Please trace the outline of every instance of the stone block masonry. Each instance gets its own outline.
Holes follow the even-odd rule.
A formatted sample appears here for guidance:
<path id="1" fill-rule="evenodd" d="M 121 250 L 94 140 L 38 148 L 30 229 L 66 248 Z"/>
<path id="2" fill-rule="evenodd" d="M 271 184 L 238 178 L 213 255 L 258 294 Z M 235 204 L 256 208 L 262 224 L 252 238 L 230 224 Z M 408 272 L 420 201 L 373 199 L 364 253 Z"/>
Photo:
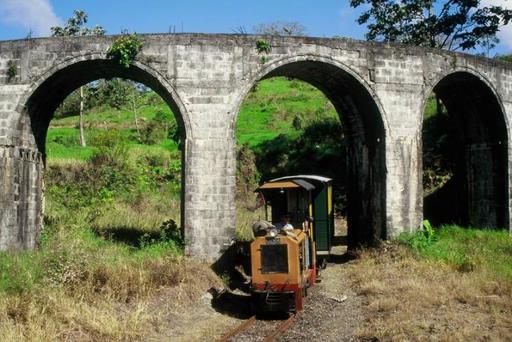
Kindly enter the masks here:
<path id="1" fill-rule="evenodd" d="M 451 52 L 348 40 L 301 37 L 264 37 L 245 35 L 176 34 L 143 35 L 144 47 L 131 68 L 123 69 L 106 58 L 106 51 L 116 37 L 45 38 L 0 42 L 0 250 L 33 249 L 37 247 L 43 212 L 43 180 L 46 131 L 53 112 L 67 94 L 79 86 L 100 78 L 122 77 L 143 83 L 157 92 L 170 106 L 184 129 L 182 219 L 188 254 L 207 260 L 216 260 L 229 244 L 235 229 L 236 120 L 242 102 L 256 82 L 267 77 L 286 76 L 301 79 L 317 87 L 327 95 L 339 113 L 349 138 L 349 240 L 352 244 L 390 238 L 419 228 L 423 215 L 421 136 L 424 106 L 431 91 L 439 95 L 462 128 L 460 171 L 454 182 L 459 192 L 455 221 L 510 228 L 510 127 L 512 96 L 512 68 L 508 63 Z M 255 47 L 258 39 L 268 40 L 272 48 L 269 54 L 260 55 Z M 6 77 L 9 60 L 17 65 L 16 77 Z M 451 201 L 448 196 L 441 201 Z"/>

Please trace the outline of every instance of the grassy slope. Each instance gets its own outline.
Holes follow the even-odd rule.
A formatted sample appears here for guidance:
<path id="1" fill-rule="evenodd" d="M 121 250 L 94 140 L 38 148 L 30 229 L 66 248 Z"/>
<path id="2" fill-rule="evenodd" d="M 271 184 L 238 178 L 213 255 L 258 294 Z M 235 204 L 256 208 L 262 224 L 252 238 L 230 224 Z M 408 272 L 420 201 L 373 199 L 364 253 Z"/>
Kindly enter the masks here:
<path id="1" fill-rule="evenodd" d="M 274 78 L 260 82 L 256 91 L 251 93 L 242 106 L 237 123 L 236 134 L 239 144 L 247 143 L 252 146 L 273 138 L 280 134 L 297 135 L 297 131 L 293 128 L 292 123 L 295 116 L 299 115 L 307 122 L 317 118 L 336 117 L 336 112 L 330 103 L 320 91 L 305 83 L 297 81 L 289 81 L 283 78 Z M 77 116 L 52 120 L 47 139 L 47 153 L 50 159 L 71 159 L 86 160 L 92 153 L 93 147 L 82 148 L 78 146 L 79 136 Z M 116 110 L 109 108 L 103 108 L 95 112 L 87 113 L 85 117 L 86 127 L 86 141 L 91 141 L 98 130 L 107 128 L 119 130 L 127 137 L 135 135 L 133 113 L 128 109 Z M 170 113 L 169 107 L 163 103 L 155 105 L 141 107 L 139 114 L 142 123 L 153 119 L 155 112 L 159 110 Z M 170 151 L 177 151 L 177 146 L 172 140 L 166 140 L 158 145 Z M 131 145 L 149 149 L 151 146 L 138 144 L 134 140 Z"/>
<path id="2" fill-rule="evenodd" d="M 241 108 L 238 119 L 236 129 L 237 140 L 241 144 L 247 143 L 251 146 L 255 146 L 263 141 L 272 139 L 281 134 L 296 136 L 298 131 L 293 128 L 292 122 L 296 115 L 301 116 L 303 121 L 307 122 L 318 118 L 337 117 L 335 110 L 330 103 L 320 91 L 306 83 L 294 80 L 289 81 L 284 78 L 273 78 L 259 83 L 257 89 L 248 96 Z"/>

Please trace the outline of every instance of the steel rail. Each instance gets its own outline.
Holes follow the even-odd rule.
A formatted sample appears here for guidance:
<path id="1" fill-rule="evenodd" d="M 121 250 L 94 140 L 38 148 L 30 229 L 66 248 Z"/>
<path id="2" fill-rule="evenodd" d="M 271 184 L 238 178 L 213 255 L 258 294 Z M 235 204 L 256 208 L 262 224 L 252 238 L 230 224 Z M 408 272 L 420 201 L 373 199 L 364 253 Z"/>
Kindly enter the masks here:
<path id="1" fill-rule="evenodd" d="M 252 316 L 234 329 L 224 335 L 219 341 L 220 342 L 226 342 L 230 340 L 233 337 L 245 331 L 254 324 L 256 320 L 256 316 Z"/>
<path id="2" fill-rule="evenodd" d="M 273 341 L 288 329 L 294 322 L 296 318 L 296 314 L 290 314 L 290 317 L 276 328 L 273 332 L 273 333 L 267 336 L 263 341 L 264 342 L 271 342 Z"/>

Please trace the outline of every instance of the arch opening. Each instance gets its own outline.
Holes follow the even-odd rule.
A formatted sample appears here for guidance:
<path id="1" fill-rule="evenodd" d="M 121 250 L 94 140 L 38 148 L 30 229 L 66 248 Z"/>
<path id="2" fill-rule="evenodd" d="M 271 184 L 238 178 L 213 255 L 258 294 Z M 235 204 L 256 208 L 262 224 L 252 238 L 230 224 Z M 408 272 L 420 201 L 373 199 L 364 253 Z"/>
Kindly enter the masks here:
<path id="1" fill-rule="evenodd" d="M 312 60 L 304 60 L 282 64 L 276 67 L 256 81 L 280 77 L 299 80 L 317 88 L 330 101 L 336 113 L 338 125 L 341 121 L 342 130 L 338 131 L 319 126 L 320 130 L 324 129 L 325 139 L 333 133 L 342 135 L 343 142 L 336 153 L 340 157 L 336 161 L 340 165 L 331 165 L 330 170 L 325 170 L 320 164 L 317 168 L 305 166 L 303 172 L 295 166 L 289 168 L 296 173 L 314 173 L 334 178 L 334 182 L 343 185 L 336 188 L 344 190 L 346 198 L 343 203 L 347 220 L 348 230 L 347 240 L 349 247 L 371 243 L 386 237 L 385 222 L 385 129 L 379 106 L 367 87 L 349 71 L 339 66 L 324 61 Z M 277 173 L 272 175 L 276 177 L 290 175 Z M 304 130 L 304 134 L 310 134 L 312 131 Z M 281 169 L 281 173 L 286 173 L 286 169 Z"/>
<path id="2" fill-rule="evenodd" d="M 99 156 L 95 155 L 87 159 L 88 169 L 92 176 L 109 178 L 103 183 L 121 187 L 128 183 L 146 191 L 158 191 L 160 195 L 176 194 L 175 205 L 162 207 L 171 202 L 163 201 L 159 207 L 159 219 L 168 210 L 170 215 L 166 218 L 175 220 L 181 229 L 182 237 L 184 228 L 185 150 L 182 145 L 186 138 L 187 126 L 181 110 L 182 106 L 170 86 L 154 71 L 139 63 L 133 65 L 126 69 L 109 60 L 101 59 L 93 59 L 74 63 L 56 71 L 38 85 L 28 98 L 23 109 L 22 125 L 26 143 L 41 152 L 43 165 L 39 172 L 47 175 L 51 171 L 47 166 L 48 138 L 50 124 L 54 119 L 54 114 L 63 101 L 74 91 L 81 87 L 105 80 L 119 79 L 133 81 L 133 92 L 139 94 L 141 99 L 148 97 L 148 101 L 162 101 L 163 110 L 159 113 L 150 113 L 145 124 L 144 115 L 139 120 L 141 132 L 137 126 L 137 139 L 134 134 L 126 135 L 133 128 L 121 119 L 122 111 L 131 111 L 131 98 L 125 109 L 119 109 L 118 114 L 121 121 L 116 125 L 107 122 L 89 128 L 98 144 L 96 150 L 107 150 L 106 155 Z M 154 129 L 151 125 L 160 113 L 160 121 L 167 119 L 167 115 L 174 116 L 178 127 L 176 131 L 179 140 L 172 147 L 164 141 L 157 152 L 155 143 L 141 141 L 145 131 Z M 118 206 L 116 201 L 116 209 L 120 209 L 117 215 L 122 226 L 111 228 L 122 228 L 108 236 L 122 235 L 127 236 L 133 235 L 133 241 L 126 241 L 132 244 L 140 244 L 140 239 L 131 230 L 137 230 L 142 221 L 134 219 L 133 227 L 128 216 L 125 224 L 122 218 L 124 211 L 140 211 L 144 208 L 155 209 L 156 200 L 150 205 L 145 202 L 144 195 L 133 199 Z M 105 163 L 116 164 L 119 160 L 105 160 L 105 158 L 120 159 L 123 165 L 117 165 L 111 173 L 107 175 L 93 169 L 101 170 Z M 111 201 L 111 190 L 109 186 L 99 196 L 102 201 Z M 42 203 L 43 194 L 42 183 L 39 189 L 33 190 Z M 155 184 L 144 181 L 147 179 L 158 179 Z M 154 220 L 153 225 L 164 224 Z M 124 236 L 117 236 L 121 242 Z M 163 191 L 162 183 L 167 187 Z M 140 230 L 141 237 L 145 231 Z M 167 133 L 167 124 L 164 133 L 159 135 Z M 172 181 L 177 185 L 169 185 Z M 131 191 L 127 187 L 126 194 Z M 145 105 L 140 105 L 141 110 Z M 162 140 L 168 139 L 167 135 Z"/>
<path id="3" fill-rule="evenodd" d="M 508 169 L 507 134 L 504 114 L 498 98 L 488 84 L 478 77 L 468 72 L 455 72 L 445 77 L 435 85 L 430 105 L 426 106 L 422 133 L 424 174 L 424 217 L 436 225 L 451 224 L 484 228 L 501 228 L 508 227 Z M 438 99 L 435 104 L 434 98 Z"/>

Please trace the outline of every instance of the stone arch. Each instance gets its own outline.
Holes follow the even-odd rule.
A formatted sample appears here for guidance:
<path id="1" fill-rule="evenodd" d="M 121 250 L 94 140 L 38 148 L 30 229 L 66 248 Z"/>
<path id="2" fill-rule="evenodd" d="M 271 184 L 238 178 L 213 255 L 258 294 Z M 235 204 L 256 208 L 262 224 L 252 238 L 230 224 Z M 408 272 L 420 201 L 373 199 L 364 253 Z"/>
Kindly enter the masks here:
<path id="1" fill-rule="evenodd" d="M 160 72 L 139 61 L 135 61 L 128 69 L 121 66 L 108 59 L 105 54 L 96 53 L 77 56 L 69 58 L 45 71 L 32 85 L 21 98 L 17 107 L 17 112 L 21 114 L 21 120 L 25 119 L 28 113 L 32 124 L 33 118 L 31 112 L 37 104 L 37 96 L 41 97 L 41 92 L 50 87 L 60 86 L 66 89 L 60 93 L 54 90 L 50 99 L 45 100 L 46 105 L 59 104 L 75 89 L 84 84 L 102 78 L 108 78 L 117 77 L 129 79 L 144 84 L 152 89 L 161 96 L 175 114 L 177 121 L 181 128 L 185 139 L 191 136 L 191 125 L 189 116 L 185 106 L 174 88 Z M 75 71 L 75 77 L 71 79 L 66 79 L 67 75 L 71 74 Z M 46 115 L 51 115 L 55 108 L 48 108 Z M 86 68 L 87 74 L 83 73 Z"/>
<path id="2" fill-rule="evenodd" d="M 134 61 L 130 68 L 125 68 L 107 58 L 105 54 L 88 54 L 69 58 L 45 71 L 32 85 L 21 98 L 16 109 L 20 116 L 18 126 L 22 132 L 19 143 L 40 156 L 33 174 L 24 175 L 25 177 L 37 179 L 29 195 L 35 198 L 38 213 L 34 226 L 36 235 L 38 235 L 42 225 L 43 198 L 42 181 L 42 175 L 44 171 L 45 149 L 47 131 L 54 112 L 58 105 L 74 90 L 81 86 L 97 79 L 118 77 L 132 80 L 144 84 L 156 92 L 167 104 L 172 110 L 181 129 L 184 146 L 181 153 L 182 165 L 181 194 L 181 228 L 185 228 L 185 218 L 186 166 L 186 141 L 191 135 L 191 125 L 189 116 L 185 106 L 173 86 L 155 69 L 139 61 Z M 34 229 L 28 226 L 27 231 Z M 34 248 L 29 245 L 24 248 Z"/>
<path id="3" fill-rule="evenodd" d="M 448 182 L 435 192 L 425 197 L 423 205 L 425 217 L 437 224 L 452 223 L 468 226 L 495 228 L 509 228 L 509 203 L 508 130 L 509 124 L 500 94 L 489 80 L 475 69 L 463 67 L 438 75 L 425 92 L 422 107 L 424 112 L 429 95 L 433 92 L 440 98 L 447 110 L 448 138 L 453 149 L 453 175 Z M 421 132 L 425 128 L 421 119 Z"/>
<path id="4" fill-rule="evenodd" d="M 361 243 L 370 243 L 387 237 L 386 226 L 386 178 L 385 155 L 385 139 L 389 130 L 383 107 L 374 91 L 359 74 L 347 66 L 329 57 L 308 54 L 282 58 L 264 66 L 246 82 L 236 100 L 231 122 L 231 132 L 234 136 L 237 117 L 243 101 L 252 87 L 260 80 L 277 76 L 284 76 L 299 79 L 314 86 L 324 93 L 334 106 L 342 121 L 349 141 L 348 155 L 349 160 L 347 173 L 349 178 L 347 182 L 348 188 L 348 246 L 355 246 Z"/>
<path id="5" fill-rule="evenodd" d="M 349 66 L 336 60 L 329 56 L 316 55 L 310 54 L 300 54 L 302 55 L 289 56 L 281 58 L 264 65 L 258 72 L 248 77 L 241 90 L 236 98 L 234 111 L 231 113 L 232 117 L 230 125 L 230 132 L 234 133 L 237 120 L 241 105 L 254 85 L 259 81 L 266 78 L 273 77 L 272 72 L 284 65 L 297 62 L 313 62 L 324 63 L 327 65 L 331 65 L 343 71 L 352 77 L 372 96 L 381 114 L 381 119 L 387 135 L 390 132 L 388 120 L 386 114 L 379 98 L 368 82 Z"/>

